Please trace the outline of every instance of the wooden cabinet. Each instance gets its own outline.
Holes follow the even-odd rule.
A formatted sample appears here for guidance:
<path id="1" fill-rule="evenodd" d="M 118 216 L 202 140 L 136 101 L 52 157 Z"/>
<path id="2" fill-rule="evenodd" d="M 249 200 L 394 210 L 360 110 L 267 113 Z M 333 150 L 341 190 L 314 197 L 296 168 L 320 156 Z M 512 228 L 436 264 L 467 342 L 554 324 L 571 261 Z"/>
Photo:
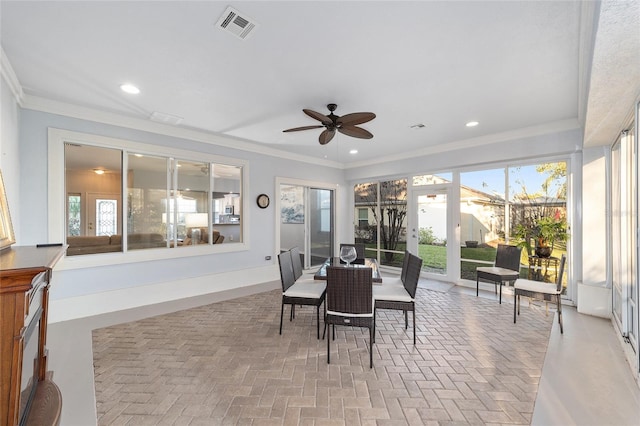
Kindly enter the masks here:
<path id="1" fill-rule="evenodd" d="M 59 419 L 61 400 L 57 387 L 46 378 L 47 369 L 46 360 L 47 354 L 46 343 L 49 285 L 53 267 L 64 253 L 64 247 L 9 247 L 0 252 L 0 426 L 13 426 L 30 424 L 30 415 L 42 410 L 43 406 Z M 37 394 L 45 393 L 46 404 L 39 404 Z"/>

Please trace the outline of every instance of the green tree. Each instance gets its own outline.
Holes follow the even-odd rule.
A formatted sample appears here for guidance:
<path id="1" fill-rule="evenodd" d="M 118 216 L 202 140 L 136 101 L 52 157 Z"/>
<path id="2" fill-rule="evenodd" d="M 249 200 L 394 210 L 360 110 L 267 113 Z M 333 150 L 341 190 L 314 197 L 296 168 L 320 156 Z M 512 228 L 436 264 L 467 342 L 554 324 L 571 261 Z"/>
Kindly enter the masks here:
<path id="1" fill-rule="evenodd" d="M 566 200 L 567 192 L 566 174 L 567 172 L 566 168 L 567 164 L 566 162 L 557 162 L 555 163 L 546 163 L 536 166 L 536 171 L 539 173 L 548 175 L 542 185 L 543 191 L 548 194 L 553 186 L 557 187 L 555 198 Z"/>
<path id="2" fill-rule="evenodd" d="M 365 205 L 370 209 L 375 220 L 380 226 L 380 233 L 382 245 L 385 250 L 397 250 L 398 245 L 404 226 L 407 210 L 407 179 L 400 179 L 392 181 L 384 181 L 376 183 L 365 183 L 355 185 L 354 189 L 356 206 L 361 205 Z M 385 257 L 389 262 L 393 257 L 393 253 L 386 252 Z M 378 185 L 380 194 L 380 202 L 378 207 Z"/>

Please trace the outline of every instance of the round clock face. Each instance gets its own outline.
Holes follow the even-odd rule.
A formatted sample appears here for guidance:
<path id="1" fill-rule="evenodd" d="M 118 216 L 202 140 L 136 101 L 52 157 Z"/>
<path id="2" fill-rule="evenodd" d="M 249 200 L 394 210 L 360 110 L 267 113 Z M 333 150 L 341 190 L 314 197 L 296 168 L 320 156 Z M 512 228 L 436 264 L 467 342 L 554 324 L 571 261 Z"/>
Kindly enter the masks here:
<path id="1" fill-rule="evenodd" d="M 259 207 L 264 209 L 264 208 L 268 207 L 270 201 L 268 196 L 265 194 L 260 194 L 257 198 L 257 203 Z"/>

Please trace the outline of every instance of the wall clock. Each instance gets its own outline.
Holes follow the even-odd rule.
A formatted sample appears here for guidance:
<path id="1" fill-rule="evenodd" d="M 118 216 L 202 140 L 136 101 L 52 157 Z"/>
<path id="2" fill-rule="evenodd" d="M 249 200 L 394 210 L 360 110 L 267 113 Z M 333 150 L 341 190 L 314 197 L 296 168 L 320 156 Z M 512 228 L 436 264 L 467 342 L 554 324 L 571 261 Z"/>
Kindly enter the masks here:
<path id="1" fill-rule="evenodd" d="M 260 194 L 257 198 L 257 200 L 256 200 L 259 207 L 263 209 L 268 207 L 270 202 L 268 195 L 264 194 Z"/>

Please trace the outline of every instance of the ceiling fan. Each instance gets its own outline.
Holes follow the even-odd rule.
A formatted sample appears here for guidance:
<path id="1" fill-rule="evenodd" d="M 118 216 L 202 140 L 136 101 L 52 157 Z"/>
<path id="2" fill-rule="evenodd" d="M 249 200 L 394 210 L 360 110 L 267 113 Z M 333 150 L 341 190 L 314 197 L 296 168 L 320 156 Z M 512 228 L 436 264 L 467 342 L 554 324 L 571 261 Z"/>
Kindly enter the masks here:
<path id="1" fill-rule="evenodd" d="M 374 136 L 370 132 L 362 128 L 355 126 L 372 120 L 377 116 L 373 113 L 369 112 L 360 112 L 348 114 L 341 117 L 332 113 L 338 108 L 336 104 L 331 103 L 326 106 L 330 110 L 330 115 L 324 115 L 309 109 L 303 109 L 303 112 L 312 118 L 321 122 L 321 125 L 306 126 L 293 128 L 282 131 L 285 132 L 290 132 L 307 130 L 325 127 L 326 129 L 319 135 L 319 144 L 324 145 L 331 141 L 335 134 L 336 130 L 348 136 L 365 139 L 370 139 Z"/>

